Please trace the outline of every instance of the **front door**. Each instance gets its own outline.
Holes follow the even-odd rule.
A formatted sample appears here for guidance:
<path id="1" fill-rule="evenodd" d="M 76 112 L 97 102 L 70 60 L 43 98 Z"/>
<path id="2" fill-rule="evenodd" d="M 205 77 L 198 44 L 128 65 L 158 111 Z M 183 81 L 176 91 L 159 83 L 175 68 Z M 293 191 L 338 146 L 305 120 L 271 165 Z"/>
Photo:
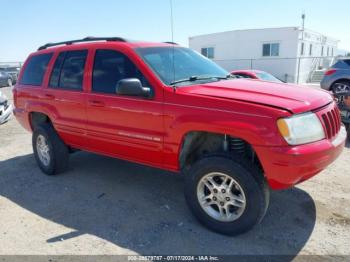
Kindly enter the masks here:
<path id="1" fill-rule="evenodd" d="M 128 78 L 138 78 L 146 88 L 150 86 L 147 80 L 131 60 L 131 59 L 119 51 L 112 49 L 95 49 L 94 61 L 92 71 L 92 80 L 91 91 L 88 95 L 87 100 L 87 140 L 89 149 L 93 151 L 145 164 L 161 165 L 162 161 L 163 131 L 162 94 L 156 94 L 151 98 L 117 95 L 115 89 L 118 81 Z"/>

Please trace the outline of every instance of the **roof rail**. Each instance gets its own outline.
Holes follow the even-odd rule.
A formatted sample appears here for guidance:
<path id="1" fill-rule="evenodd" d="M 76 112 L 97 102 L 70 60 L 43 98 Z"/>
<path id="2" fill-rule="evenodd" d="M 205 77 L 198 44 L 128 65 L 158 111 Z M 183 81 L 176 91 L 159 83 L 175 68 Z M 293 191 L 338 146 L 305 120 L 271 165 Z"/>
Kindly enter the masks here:
<path id="1" fill-rule="evenodd" d="M 174 42 L 168 41 L 164 42 L 162 42 L 168 44 L 179 45 L 179 44 Z"/>
<path id="2" fill-rule="evenodd" d="M 127 42 L 127 40 L 123 38 L 119 37 L 86 37 L 86 38 L 75 40 L 66 41 L 54 43 L 48 43 L 44 45 L 39 47 L 38 50 L 43 50 L 50 47 L 61 45 L 70 45 L 74 43 L 88 42 L 93 41 L 110 41 L 123 42 Z"/>

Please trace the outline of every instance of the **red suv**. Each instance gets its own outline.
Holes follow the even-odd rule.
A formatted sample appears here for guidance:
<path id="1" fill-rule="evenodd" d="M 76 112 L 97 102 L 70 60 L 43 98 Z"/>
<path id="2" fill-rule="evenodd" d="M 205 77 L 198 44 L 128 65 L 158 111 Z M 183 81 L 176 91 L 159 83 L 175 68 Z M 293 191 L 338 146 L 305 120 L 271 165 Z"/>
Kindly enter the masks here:
<path id="1" fill-rule="evenodd" d="M 199 221 L 212 230 L 222 233 L 233 235 L 245 232 L 261 221 L 268 207 L 270 188 L 274 190 L 288 188 L 314 176 L 335 160 L 343 150 L 346 134 L 340 120 L 339 112 L 331 96 L 326 92 L 278 83 L 240 79 L 231 79 L 229 73 L 195 51 L 170 43 L 130 42 L 121 38 L 89 38 L 78 40 L 44 45 L 27 59 L 20 73 L 19 80 L 14 89 L 15 115 L 20 123 L 33 134 L 32 141 L 35 158 L 42 171 L 50 176 L 60 173 L 68 168 L 69 153 L 77 149 L 94 152 L 184 174 L 185 180 L 185 196 L 189 206 Z"/>

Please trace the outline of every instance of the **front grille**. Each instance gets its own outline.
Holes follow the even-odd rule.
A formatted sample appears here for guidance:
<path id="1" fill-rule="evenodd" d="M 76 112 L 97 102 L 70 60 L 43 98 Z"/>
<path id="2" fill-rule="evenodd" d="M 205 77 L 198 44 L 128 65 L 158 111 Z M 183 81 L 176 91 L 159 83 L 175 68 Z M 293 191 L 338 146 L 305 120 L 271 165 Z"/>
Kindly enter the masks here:
<path id="1" fill-rule="evenodd" d="M 341 120 L 340 113 L 337 107 L 335 106 L 330 110 L 326 112 L 322 113 L 322 119 L 324 123 L 326 134 L 327 139 L 333 139 L 339 132 L 341 128 Z"/>

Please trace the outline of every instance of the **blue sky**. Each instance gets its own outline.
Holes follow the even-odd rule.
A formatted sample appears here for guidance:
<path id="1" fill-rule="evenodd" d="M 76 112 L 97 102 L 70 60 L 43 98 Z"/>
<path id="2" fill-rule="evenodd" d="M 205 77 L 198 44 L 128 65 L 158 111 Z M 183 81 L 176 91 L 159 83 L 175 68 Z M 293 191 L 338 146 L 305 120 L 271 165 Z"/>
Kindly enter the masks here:
<path id="1" fill-rule="evenodd" d="M 2 26 L 0 32 L 0 62 L 7 61 L 23 61 L 28 54 L 44 43 L 65 40 L 80 38 L 87 36 L 121 36 L 133 39 L 152 41 L 167 41 L 171 40 L 169 0 L 62 0 L 58 1 L 48 0 L 0 0 Z M 350 49 L 350 32 L 347 21 L 349 16 L 350 0 L 339 0 L 335 1 L 323 0 L 279 0 L 253 0 L 247 1 L 225 0 L 173 0 L 174 14 L 174 33 L 175 41 L 183 45 L 188 46 L 188 36 L 239 29 L 292 26 L 299 26 L 301 22 L 301 14 L 304 10 L 306 14 L 306 27 L 341 40 L 339 47 L 345 49 Z"/>

